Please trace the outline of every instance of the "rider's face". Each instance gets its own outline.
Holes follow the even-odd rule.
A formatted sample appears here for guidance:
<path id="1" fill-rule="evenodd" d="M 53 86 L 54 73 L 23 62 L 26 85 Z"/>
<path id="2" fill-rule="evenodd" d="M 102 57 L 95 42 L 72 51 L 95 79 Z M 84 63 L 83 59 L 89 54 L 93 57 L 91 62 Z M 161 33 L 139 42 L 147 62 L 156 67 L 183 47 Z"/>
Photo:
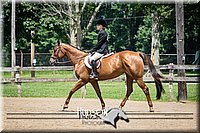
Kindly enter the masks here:
<path id="1" fill-rule="evenodd" d="M 96 25 L 97 30 L 102 30 L 103 28 L 103 26 L 101 25 Z"/>

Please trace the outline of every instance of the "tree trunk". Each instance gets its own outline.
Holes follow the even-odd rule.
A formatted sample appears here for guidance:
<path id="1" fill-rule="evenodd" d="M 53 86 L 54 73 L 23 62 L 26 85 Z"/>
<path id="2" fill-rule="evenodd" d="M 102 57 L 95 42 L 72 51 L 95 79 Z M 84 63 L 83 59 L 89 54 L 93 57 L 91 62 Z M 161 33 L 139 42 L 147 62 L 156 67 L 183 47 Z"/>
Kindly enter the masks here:
<path id="1" fill-rule="evenodd" d="M 151 51 L 151 58 L 154 64 L 155 65 L 159 65 L 160 58 L 159 54 L 160 42 L 160 27 L 159 16 L 158 12 L 154 12 L 152 15 L 152 36 Z"/>
<path id="2" fill-rule="evenodd" d="M 76 15 L 76 29 L 77 27 L 76 34 L 76 47 L 80 48 L 81 46 L 81 39 L 82 41 L 81 37 L 82 39 L 81 33 L 81 29 L 80 20 L 81 16 L 80 15 L 79 4 L 79 0 L 75 0 Z"/>
<path id="3" fill-rule="evenodd" d="M 152 36 L 151 51 L 151 59 L 155 66 L 156 64 L 156 66 L 159 65 L 160 58 L 159 54 L 160 42 L 160 25 L 158 12 L 155 11 L 152 15 Z M 151 76 L 149 69 L 145 75 L 147 77 L 151 77 Z M 157 69 L 159 73 L 161 73 L 159 69 Z"/>
<path id="4" fill-rule="evenodd" d="M 77 46 L 76 42 L 75 33 L 75 24 L 74 20 L 73 16 L 74 18 L 73 14 L 74 8 L 73 10 L 72 0 L 68 0 L 68 12 L 70 20 L 70 43 L 71 45 L 76 47 Z"/>
<path id="5" fill-rule="evenodd" d="M 96 7 L 94 12 L 92 16 L 91 15 L 91 19 L 90 19 L 88 24 L 86 28 L 86 30 L 87 32 L 92 25 L 92 21 L 93 22 L 95 18 L 97 13 L 102 5 L 102 3 L 100 2 L 97 7 Z"/>

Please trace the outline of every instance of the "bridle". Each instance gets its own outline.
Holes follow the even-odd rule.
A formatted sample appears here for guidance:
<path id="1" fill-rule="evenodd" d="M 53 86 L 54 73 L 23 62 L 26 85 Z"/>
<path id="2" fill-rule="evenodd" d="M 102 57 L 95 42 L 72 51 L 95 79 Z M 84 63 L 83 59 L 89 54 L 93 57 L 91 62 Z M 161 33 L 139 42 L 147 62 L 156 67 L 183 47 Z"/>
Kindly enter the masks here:
<path id="1" fill-rule="evenodd" d="M 58 57 L 56 57 L 58 55 L 59 53 L 60 52 L 65 55 L 65 52 L 62 51 L 60 46 L 54 50 L 54 52 L 55 55 L 57 55 L 55 56 L 53 56 L 49 57 L 55 60 L 58 60 Z M 58 52 L 56 53 L 58 54 L 55 54 L 55 53 Z"/>
<path id="2" fill-rule="evenodd" d="M 60 46 L 54 50 L 54 54 L 57 50 L 57 53 L 53 55 L 57 55 L 56 56 L 52 56 L 51 55 L 50 60 L 51 58 L 54 59 L 56 64 L 60 64 L 69 63 L 73 60 L 69 60 L 64 62 L 60 62 L 58 61 L 58 57 L 56 57 L 59 53 L 60 52 L 65 55 L 66 55 L 66 53 L 62 51 L 61 47 Z M 84 58 L 85 56 L 77 58 L 74 60 L 79 60 Z"/>

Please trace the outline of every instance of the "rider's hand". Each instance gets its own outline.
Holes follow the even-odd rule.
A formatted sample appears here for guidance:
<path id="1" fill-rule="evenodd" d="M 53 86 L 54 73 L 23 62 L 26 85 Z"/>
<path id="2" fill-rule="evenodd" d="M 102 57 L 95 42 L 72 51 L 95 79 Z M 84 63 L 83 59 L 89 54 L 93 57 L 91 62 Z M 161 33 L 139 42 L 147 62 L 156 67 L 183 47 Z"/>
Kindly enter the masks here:
<path id="1" fill-rule="evenodd" d="M 95 51 L 93 49 L 89 52 L 91 54 Z"/>

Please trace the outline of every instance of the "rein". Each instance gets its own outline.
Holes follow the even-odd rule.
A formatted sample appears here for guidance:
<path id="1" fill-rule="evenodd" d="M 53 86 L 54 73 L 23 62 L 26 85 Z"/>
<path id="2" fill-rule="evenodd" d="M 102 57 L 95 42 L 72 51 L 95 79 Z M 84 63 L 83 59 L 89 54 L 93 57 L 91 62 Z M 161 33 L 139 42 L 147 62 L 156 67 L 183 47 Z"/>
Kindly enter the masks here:
<path id="1" fill-rule="evenodd" d="M 84 58 L 86 56 L 82 56 L 84 57 L 77 58 L 74 60 L 70 60 L 61 62 L 57 62 L 57 64 L 60 64 L 71 63 L 71 61 L 76 61 Z M 52 56 L 52 58 L 53 58 L 53 57 Z"/>

